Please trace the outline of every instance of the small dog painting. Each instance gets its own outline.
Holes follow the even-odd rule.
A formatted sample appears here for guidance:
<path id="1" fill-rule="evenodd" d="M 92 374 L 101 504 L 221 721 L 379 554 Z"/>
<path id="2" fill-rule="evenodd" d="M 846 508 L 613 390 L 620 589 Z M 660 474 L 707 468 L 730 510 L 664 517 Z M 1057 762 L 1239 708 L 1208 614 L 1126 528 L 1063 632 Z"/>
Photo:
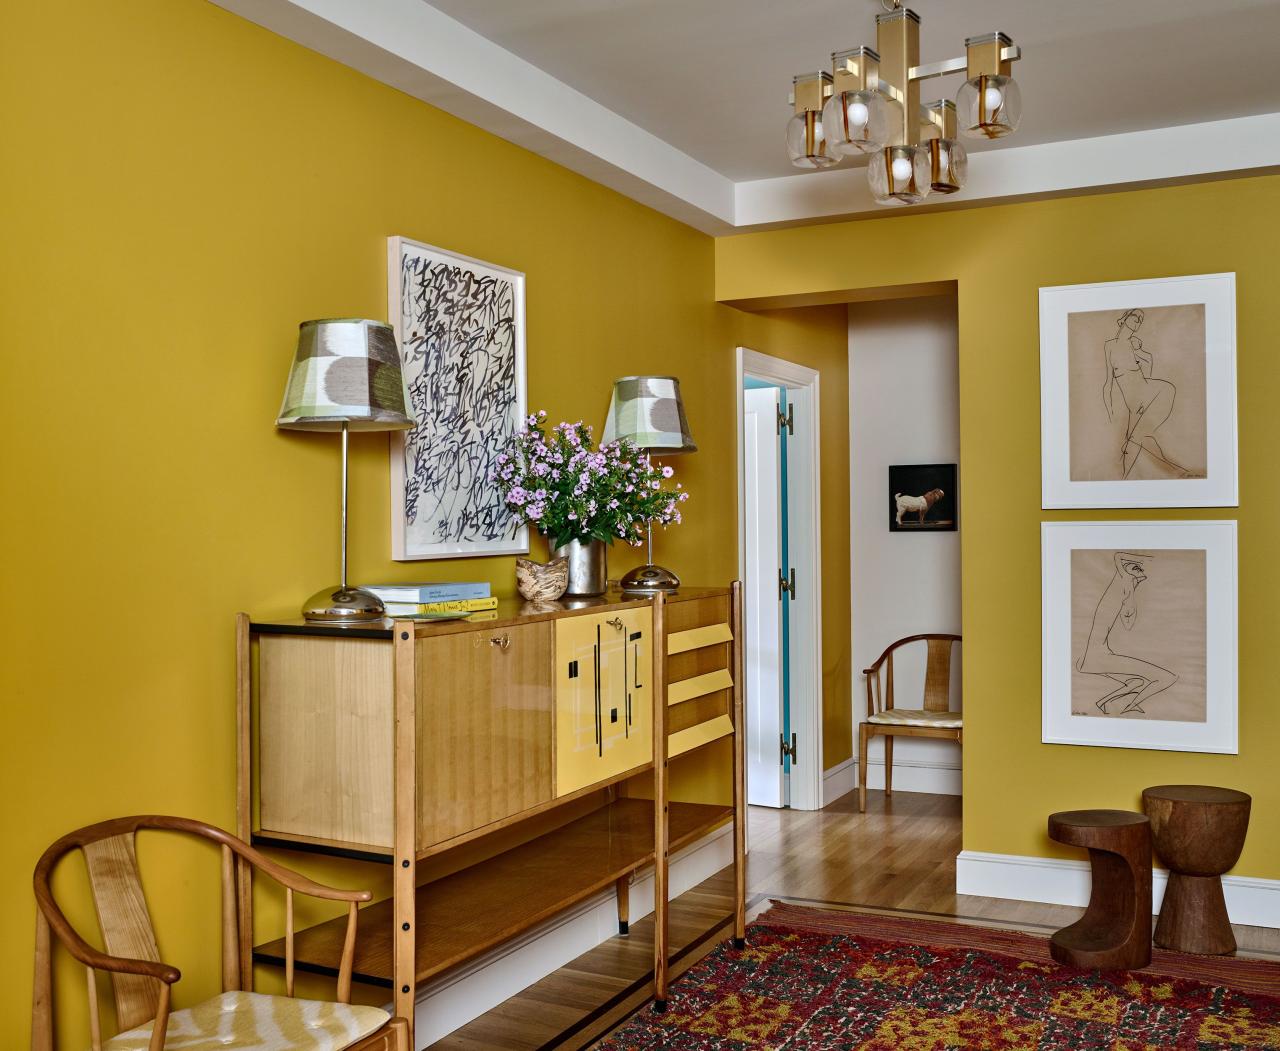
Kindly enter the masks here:
<path id="1" fill-rule="evenodd" d="M 889 467 L 890 531 L 952 531 L 957 530 L 956 465 L 952 464 L 934 465 L 902 465 Z"/>

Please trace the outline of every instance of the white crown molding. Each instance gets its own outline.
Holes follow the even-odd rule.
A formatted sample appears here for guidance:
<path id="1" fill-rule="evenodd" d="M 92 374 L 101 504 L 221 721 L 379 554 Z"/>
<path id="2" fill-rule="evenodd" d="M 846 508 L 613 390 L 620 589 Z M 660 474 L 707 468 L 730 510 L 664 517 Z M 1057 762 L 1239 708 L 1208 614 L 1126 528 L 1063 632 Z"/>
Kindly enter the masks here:
<path id="1" fill-rule="evenodd" d="M 842 169 L 737 183 L 420 0 L 212 0 L 220 6 L 704 232 L 717 235 L 767 227 L 982 206 L 1005 202 L 1280 171 L 1280 113 L 1021 147 L 1002 147 L 971 155 L 969 184 L 963 192 L 909 209 L 885 209 L 872 201 L 863 169 Z"/>
<path id="2" fill-rule="evenodd" d="M 927 211 L 980 206 L 1039 197 L 1065 196 L 1150 185 L 1270 172 L 1280 169 L 1280 113 L 1255 116 L 1076 140 L 1017 147 L 1006 146 L 969 155 L 969 181 L 963 192 L 945 197 L 930 197 L 923 206 L 887 209 L 873 201 L 863 169 L 843 169 L 737 183 L 735 191 L 735 224 L 738 229 L 895 214 L 920 214 Z"/>

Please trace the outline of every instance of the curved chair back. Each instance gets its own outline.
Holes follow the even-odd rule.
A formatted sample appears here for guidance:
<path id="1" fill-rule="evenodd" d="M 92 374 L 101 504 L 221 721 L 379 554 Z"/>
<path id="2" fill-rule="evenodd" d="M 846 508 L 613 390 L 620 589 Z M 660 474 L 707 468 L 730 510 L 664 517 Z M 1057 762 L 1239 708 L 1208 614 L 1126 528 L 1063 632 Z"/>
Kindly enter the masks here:
<path id="1" fill-rule="evenodd" d="M 962 640 L 962 635 L 945 633 L 925 633 L 905 637 L 890 644 L 870 667 L 864 670 L 867 681 L 868 716 L 895 707 L 894 684 L 894 654 L 903 646 L 922 641 L 927 642 L 927 657 L 922 708 L 929 711 L 950 711 L 951 662 L 954 645 Z M 880 672 L 883 666 L 884 680 L 882 685 Z"/>
<path id="2" fill-rule="evenodd" d="M 222 983 L 224 992 L 252 988 L 251 933 L 243 930 L 237 895 L 237 866 L 251 865 L 286 887 L 287 994 L 293 994 L 293 891 L 320 898 L 349 902 L 347 941 L 339 972 L 338 999 L 349 1001 L 357 903 L 371 900 L 371 892 L 328 888 L 280 866 L 225 830 L 192 819 L 159 815 L 141 815 L 98 822 L 62 836 L 43 853 L 35 868 L 33 882 L 37 906 L 36 968 L 33 1005 L 32 1051 L 53 1051 L 51 931 L 72 956 L 86 967 L 92 1046 L 96 1051 L 102 1046 L 95 971 L 111 973 L 118 1029 L 124 1031 L 155 1019 L 152 1047 L 162 1048 L 172 985 L 182 977 L 178 969 L 161 961 L 138 869 L 135 842 L 139 828 L 183 833 L 213 842 L 221 846 L 222 946 Z M 84 855 L 105 952 L 92 947 L 75 930 L 55 900 L 50 884 L 51 873 L 65 856 L 77 849 Z"/>

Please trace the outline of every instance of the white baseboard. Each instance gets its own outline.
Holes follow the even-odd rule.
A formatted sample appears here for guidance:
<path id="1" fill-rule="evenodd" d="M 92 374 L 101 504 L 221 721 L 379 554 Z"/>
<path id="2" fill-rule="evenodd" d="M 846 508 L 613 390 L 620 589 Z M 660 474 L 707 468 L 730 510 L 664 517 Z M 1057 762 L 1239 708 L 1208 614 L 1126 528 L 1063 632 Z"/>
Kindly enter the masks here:
<path id="1" fill-rule="evenodd" d="M 840 763 L 825 771 L 823 777 L 821 806 L 825 807 L 835 800 L 847 794 L 856 788 L 856 780 L 857 768 L 856 760 L 851 758 Z"/>
<path id="2" fill-rule="evenodd" d="M 956 893 L 963 894 L 1084 907 L 1088 902 L 1090 889 L 1090 867 L 1087 861 L 1045 858 L 964 851 L 957 856 Z M 1228 875 L 1222 879 L 1229 917 L 1234 923 L 1265 927 L 1280 927 L 1280 880 Z M 1167 882 L 1167 872 L 1156 868 L 1153 872 L 1153 908 L 1158 911 Z"/>
<path id="3" fill-rule="evenodd" d="M 419 1049 L 435 1042 L 618 933 L 614 891 L 605 891 L 452 973 L 420 988 L 416 1005 L 415 1043 Z M 669 897 L 673 899 L 732 863 L 732 826 L 728 824 L 672 856 L 669 877 Z M 653 875 L 650 869 L 632 883 L 630 894 L 630 917 L 633 922 L 653 912 Z"/>
<path id="4" fill-rule="evenodd" d="M 895 791 L 955 795 L 962 795 L 961 770 L 959 766 L 940 764 L 924 760 L 906 759 L 895 757 L 893 768 L 893 783 Z M 884 763 L 881 757 L 868 757 L 867 789 L 884 790 Z"/>

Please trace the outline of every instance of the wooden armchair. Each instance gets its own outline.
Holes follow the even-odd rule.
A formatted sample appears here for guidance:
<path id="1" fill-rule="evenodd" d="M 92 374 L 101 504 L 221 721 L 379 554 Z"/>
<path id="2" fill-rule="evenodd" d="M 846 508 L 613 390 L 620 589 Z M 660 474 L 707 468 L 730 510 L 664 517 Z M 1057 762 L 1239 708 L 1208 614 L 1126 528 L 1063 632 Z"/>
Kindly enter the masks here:
<path id="1" fill-rule="evenodd" d="M 51 933 L 86 969 L 92 1051 L 161 1051 L 166 1045 L 186 1051 L 218 1051 L 230 1044 L 243 1051 L 409 1051 L 406 1023 L 377 1008 L 350 1005 L 358 903 L 370 901 L 370 891 L 330 889 L 281 866 L 226 831 L 194 820 L 164 816 L 133 816 L 101 822 L 65 835 L 44 852 L 34 871 L 37 922 L 31 1051 L 54 1051 Z M 179 969 L 161 961 L 138 870 L 135 843 L 137 829 L 158 829 L 200 837 L 221 845 L 222 925 L 222 995 L 189 1008 L 171 1011 L 171 989 L 181 976 Z M 337 979 L 337 1003 L 294 999 L 293 894 L 349 903 L 346 936 Z M 236 867 L 252 866 L 286 887 L 286 997 L 269 996 L 252 992 L 252 920 L 249 908 L 240 906 Z M 62 858 L 77 848 L 83 851 L 105 951 L 99 951 L 82 939 L 57 905 L 50 888 L 50 874 Z M 119 1034 L 103 1042 L 95 972 L 111 973 Z"/>
<path id="2" fill-rule="evenodd" d="M 960 712 L 950 710 L 950 682 L 952 649 L 963 637 L 951 634 L 918 634 L 894 641 L 864 673 L 867 687 L 867 714 L 860 726 L 859 743 L 859 811 L 865 813 L 868 745 L 870 737 L 884 735 L 886 797 L 892 795 L 892 769 L 894 736 L 943 738 L 962 744 L 962 718 Z M 896 708 L 894 694 L 894 653 L 904 645 L 925 641 L 928 649 L 922 709 Z"/>

